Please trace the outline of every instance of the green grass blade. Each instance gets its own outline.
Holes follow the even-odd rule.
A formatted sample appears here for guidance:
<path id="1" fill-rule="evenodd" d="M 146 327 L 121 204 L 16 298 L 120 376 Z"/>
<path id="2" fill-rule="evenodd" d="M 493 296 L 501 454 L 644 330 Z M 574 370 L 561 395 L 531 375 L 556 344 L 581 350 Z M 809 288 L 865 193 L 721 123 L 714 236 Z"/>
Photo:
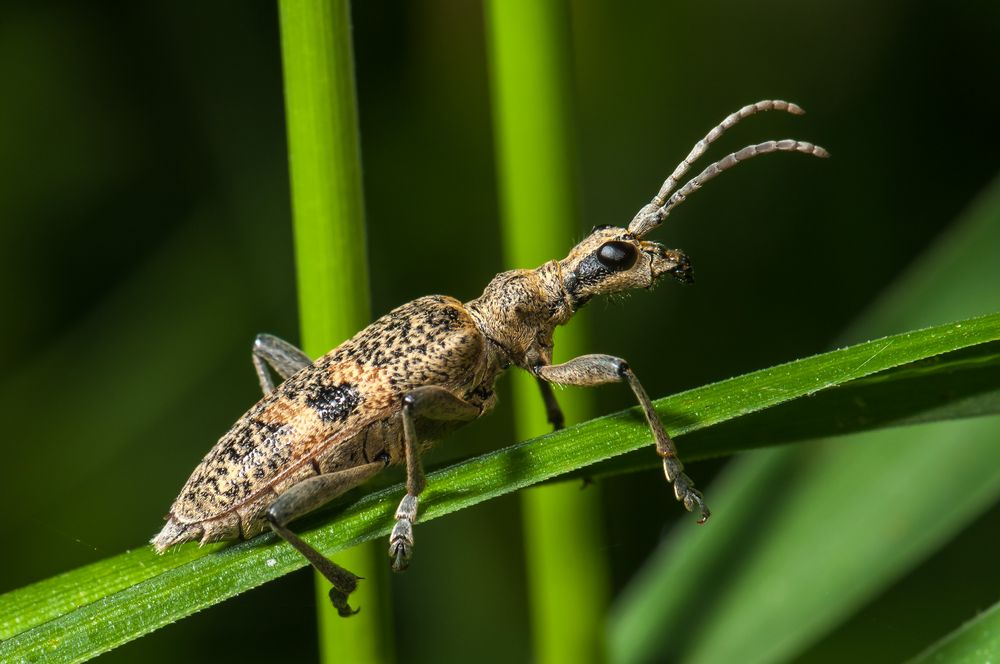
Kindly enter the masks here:
<path id="1" fill-rule="evenodd" d="M 958 352 L 933 358 L 827 389 L 812 396 L 746 415 L 687 435 L 684 443 L 699 458 L 718 456 L 762 447 L 806 441 L 826 436 L 837 436 L 877 429 L 994 414 L 1000 414 L 1000 345 L 990 343 L 976 347 L 972 353 Z M 594 478 L 661 467 L 660 461 L 638 450 L 592 466 L 570 476 Z"/>
<path id="2" fill-rule="evenodd" d="M 783 661 L 826 629 L 840 615 L 847 615 L 871 597 L 876 590 L 938 548 L 965 524 L 995 503 L 1000 491 L 1000 456 L 997 452 L 998 419 L 987 418 L 866 434 L 820 446 L 798 459 L 797 470 L 776 485 L 790 483 L 794 488 L 767 507 L 766 543 L 750 551 L 744 549 L 739 572 L 730 576 L 721 600 L 715 605 L 710 626 L 696 632 L 684 659 L 695 662 L 711 662 L 726 654 L 754 653 L 743 661 Z M 784 631 L 769 628 L 773 621 L 784 619 Z"/>
<path id="3" fill-rule="evenodd" d="M 997 603 L 932 646 L 912 660 L 911 664 L 978 664 L 1000 660 L 1000 603 Z"/>
<path id="4" fill-rule="evenodd" d="M 710 487 L 718 525 L 732 513 L 734 525 L 670 537 L 626 590 L 615 607 L 610 640 L 616 662 L 647 661 L 651 656 L 694 661 L 780 661 L 794 656 L 939 545 L 1000 496 L 1000 481 L 994 469 L 1000 465 L 1000 423 L 995 419 L 897 430 L 848 442 L 838 440 L 807 448 L 771 452 L 729 468 L 719 487 Z M 995 184 L 961 224 L 930 251 L 848 335 L 855 338 L 1000 308 L 1000 292 L 981 286 L 1000 281 L 1000 265 L 987 254 L 1000 243 L 1000 184 Z M 998 376 L 990 371 L 955 376 L 950 386 L 969 393 L 955 402 L 927 382 L 923 396 L 915 390 L 883 394 L 881 415 L 905 423 L 930 418 L 962 415 L 962 401 L 984 400 L 985 412 L 996 412 Z M 798 420 L 777 409 L 766 415 L 768 422 L 745 417 L 729 433 L 777 441 L 799 437 Z M 865 414 L 859 405 L 844 423 L 843 432 L 857 431 Z M 909 408 L 924 396 L 931 397 L 911 415 L 892 410 Z M 838 432 L 829 420 L 827 434 Z"/>
<path id="5" fill-rule="evenodd" d="M 737 450 L 741 444 L 749 448 L 771 438 L 767 421 L 761 422 L 753 437 L 732 436 L 732 427 L 744 420 L 754 421 L 773 412 L 782 414 L 774 420 L 776 424 L 791 421 L 799 423 L 797 430 L 804 439 L 836 432 L 845 421 L 861 426 L 877 428 L 926 419 L 927 412 L 945 418 L 1000 414 L 1000 398 L 996 387 L 1000 382 L 1000 343 L 988 342 L 975 347 L 884 371 L 872 377 L 858 379 L 813 395 L 690 433 L 683 437 L 684 447 L 692 451 L 685 458 L 697 458 Z M 30 596 L 36 598 L 51 598 L 46 613 L 30 602 L 12 608 L 11 615 L 34 616 L 34 622 L 0 623 L 6 631 L 0 631 L 0 639 L 12 635 L 16 626 L 26 629 L 58 616 L 73 608 L 121 590 L 201 555 L 199 548 L 191 546 L 165 557 L 147 557 L 142 549 L 71 572 L 65 583 L 62 575 L 40 582 Z M 659 460 L 645 446 L 635 451 L 577 471 L 582 475 L 593 476 L 660 466 Z M 872 385 L 888 386 L 902 384 L 898 392 L 923 396 L 929 389 L 933 398 L 926 402 L 918 398 L 902 399 L 897 404 L 909 406 L 912 410 L 897 409 L 884 416 L 871 412 L 866 403 Z M 968 386 L 981 383 L 990 385 L 993 392 L 970 398 Z M 724 502 L 725 491 L 713 486 L 714 498 Z M 811 436 L 806 424 L 811 418 L 817 429 Z M 785 441 L 777 432 L 772 439 L 795 443 L 794 437 Z M 81 586 L 75 585 L 82 579 L 89 581 Z M 634 426 L 634 422 L 626 419 L 626 426 Z M 619 465 L 620 459 L 631 463 Z"/>
<path id="6" fill-rule="evenodd" d="M 145 547 L 0 596 L 0 660 L 37 659 L 57 652 L 62 660 L 78 660 L 93 656 L 305 565 L 303 559 L 288 546 L 267 535 L 230 546 L 213 545 L 200 552 L 192 543 L 159 558 Z M 1000 313 L 890 337 L 763 370 L 658 400 L 655 404 L 670 430 L 678 435 L 684 458 L 693 456 L 682 435 L 773 406 L 817 394 L 841 384 L 935 356 L 980 346 L 986 355 L 994 356 L 1000 336 Z M 635 408 L 480 456 L 430 474 L 422 519 L 428 520 L 575 470 L 609 457 L 644 447 L 651 453 L 648 429 Z M 327 554 L 388 534 L 401 487 L 395 486 L 338 504 L 343 509 L 331 518 L 328 511 L 303 520 L 303 537 Z M 699 533 L 713 532 L 711 528 L 698 528 Z"/>
<path id="7" fill-rule="evenodd" d="M 300 320 L 303 349 L 313 358 L 325 353 L 368 323 L 370 314 L 360 150 L 350 23 L 350 9 L 348 0 L 283 0 L 279 1 L 294 225 Z M 369 543 L 339 554 L 337 562 L 366 579 L 351 601 L 367 610 L 348 622 L 336 615 L 327 597 L 328 581 L 316 574 L 316 598 L 322 660 L 383 661 L 393 658 L 384 554 L 380 555 L 377 543 Z"/>
<path id="8" fill-rule="evenodd" d="M 504 256 L 507 269 L 537 266 L 564 254 L 568 239 L 578 235 L 574 185 L 569 12 L 564 0 L 494 0 L 486 4 L 494 122 L 500 185 Z M 521 495 L 535 659 L 546 662 L 580 662 L 600 660 L 603 652 L 603 623 L 609 592 L 599 490 L 581 492 L 578 485 L 555 484 L 526 491 Z M 535 379 L 519 371 L 512 384 L 516 435 L 522 440 L 549 430 Z M 555 343 L 561 361 L 586 352 L 583 324 L 559 329 Z M 557 395 L 569 423 L 588 417 L 587 391 L 571 391 Z"/>

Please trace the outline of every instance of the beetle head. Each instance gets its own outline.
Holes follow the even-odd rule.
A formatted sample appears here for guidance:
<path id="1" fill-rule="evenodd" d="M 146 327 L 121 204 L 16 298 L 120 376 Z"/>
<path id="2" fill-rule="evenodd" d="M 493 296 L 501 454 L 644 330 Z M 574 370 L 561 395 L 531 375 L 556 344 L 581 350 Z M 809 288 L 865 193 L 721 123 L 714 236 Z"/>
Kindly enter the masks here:
<path id="1" fill-rule="evenodd" d="M 681 181 L 693 163 L 726 131 L 742 119 L 763 111 L 777 110 L 799 115 L 805 112 L 796 105 L 780 100 L 764 100 L 744 107 L 728 116 L 693 147 L 691 151 L 667 179 L 651 202 L 640 209 L 626 228 L 607 226 L 597 227 L 560 262 L 564 290 L 569 294 L 574 308 L 581 306 L 594 295 L 619 292 L 635 288 L 651 288 L 662 275 L 669 275 L 682 282 L 689 283 L 693 280 L 689 261 L 682 251 L 668 249 L 658 243 L 642 240 L 645 236 L 662 224 L 674 208 L 719 174 L 755 156 L 778 152 L 797 152 L 818 157 L 830 156 L 825 149 L 812 143 L 790 139 L 766 141 L 748 146 L 713 163 L 681 186 Z"/>
<path id="2" fill-rule="evenodd" d="M 560 262 L 564 288 L 572 300 L 575 308 L 584 305 L 592 296 L 620 292 L 637 288 L 651 288 L 663 275 L 668 275 L 683 283 L 692 283 L 693 277 L 690 262 L 685 254 L 679 250 L 669 249 L 655 242 L 643 241 L 624 228 L 608 226 L 594 228 L 590 235 L 573 248 L 567 257 Z"/>

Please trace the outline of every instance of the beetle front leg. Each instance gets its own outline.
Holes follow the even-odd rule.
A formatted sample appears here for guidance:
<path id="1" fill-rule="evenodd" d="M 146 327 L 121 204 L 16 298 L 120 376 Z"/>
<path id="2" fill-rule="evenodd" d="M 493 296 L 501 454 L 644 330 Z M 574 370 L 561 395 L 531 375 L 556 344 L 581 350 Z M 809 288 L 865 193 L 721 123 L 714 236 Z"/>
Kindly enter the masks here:
<path id="1" fill-rule="evenodd" d="M 311 364 L 312 360 L 301 350 L 292 344 L 272 335 L 266 334 L 258 334 L 254 342 L 252 352 L 252 358 L 262 391 L 266 395 L 273 391 L 274 385 L 272 378 L 266 367 L 265 362 L 284 380 L 301 369 Z"/>
<path id="2" fill-rule="evenodd" d="M 593 354 L 578 357 L 565 363 L 554 365 L 540 365 L 532 369 L 536 376 L 547 381 L 564 385 L 591 386 L 614 382 L 627 382 L 638 400 L 654 437 L 658 455 L 662 458 L 665 476 L 673 485 L 676 498 L 683 503 L 688 511 L 701 511 L 700 523 L 704 523 L 711 513 L 705 504 L 701 493 L 695 489 L 692 480 L 684 473 L 674 445 L 654 410 L 650 399 L 626 361 L 610 355 Z"/>
<path id="3" fill-rule="evenodd" d="M 540 377 L 536 376 L 536 378 L 546 410 L 547 420 L 552 426 L 554 431 L 564 428 L 565 418 L 561 408 L 554 394 L 550 383 L 545 381 Z"/>
<path id="4" fill-rule="evenodd" d="M 404 395 L 401 415 L 403 428 L 407 476 L 407 493 L 401 501 L 395 513 L 396 523 L 390 536 L 389 553 L 393 570 L 399 573 L 408 567 L 414 542 L 413 526 L 417 518 L 419 496 L 425 486 L 425 480 L 415 426 L 415 418 L 443 421 L 467 421 L 477 418 L 483 412 L 480 407 L 461 399 L 445 389 L 437 386 L 421 386 Z"/>
<path id="5" fill-rule="evenodd" d="M 266 512 L 266 517 L 273 531 L 300 552 L 333 586 L 329 592 L 329 598 L 341 617 L 346 617 L 358 612 L 350 607 L 347 601 L 348 597 L 356 588 L 359 577 L 334 563 L 286 527 L 289 523 L 321 506 L 371 478 L 386 466 L 380 462 L 375 462 L 345 470 L 311 477 L 292 486 L 276 498 Z"/>

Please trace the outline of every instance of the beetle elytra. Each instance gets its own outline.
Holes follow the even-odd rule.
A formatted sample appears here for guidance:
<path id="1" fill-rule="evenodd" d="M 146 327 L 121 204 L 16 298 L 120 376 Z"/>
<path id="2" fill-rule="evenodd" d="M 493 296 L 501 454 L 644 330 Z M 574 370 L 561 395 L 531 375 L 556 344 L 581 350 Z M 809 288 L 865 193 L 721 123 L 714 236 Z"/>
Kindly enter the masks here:
<path id="1" fill-rule="evenodd" d="M 642 239 L 665 220 L 674 208 L 716 175 L 751 157 L 772 152 L 798 152 L 819 157 L 829 156 L 822 147 L 796 140 L 766 141 L 725 156 L 679 187 L 691 166 L 724 131 L 748 116 L 773 109 L 801 115 L 798 105 L 767 99 L 740 109 L 715 126 L 694 148 L 626 227 L 598 226 L 561 260 L 552 260 L 535 269 L 513 270 L 496 275 L 479 297 L 466 303 L 441 295 L 422 297 L 393 310 L 314 362 L 295 346 L 269 335 L 258 335 L 251 355 L 265 396 L 235 423 L 195 469 L 172 506 L 164 528 L 151 542 L 158 552 L 191 539 L 205 542 L 252 537 L 269 528 L 296 548 L 333 585 L 329 597 L 342 616 L 352 615 L 348 600 L 359 578 L 332 562 L 289 529 L 289 523 L 369 479 L 388 465 L 406 464 L 406 492 L 397 509 L 389 546 L 392 569 L 402 571 L 410 561 L 419 498 L 425 483 L 420 455 L 430 444 L 452 430 L 491 411 L 495 403 L 494 382 L 512 364 L 535 375 L 551 424 L 558 429 L 564 420 L 550 384 L 589 386 L 622 381 L 631 388 L 648 422 L 666 476 L 678 500 L 703 523 L 711 513 L 682 466 L 674 446 L 631 367 L 623 359 L 601 354 L 584 355 L 558 365 L 552 365 L 553 332 L 594 296 L 653 286 L 664 275 L 685 283 L 693 280 L 689 261 L 685 253 Z M 284 380 L 276 388 L 266 364 Z"/>

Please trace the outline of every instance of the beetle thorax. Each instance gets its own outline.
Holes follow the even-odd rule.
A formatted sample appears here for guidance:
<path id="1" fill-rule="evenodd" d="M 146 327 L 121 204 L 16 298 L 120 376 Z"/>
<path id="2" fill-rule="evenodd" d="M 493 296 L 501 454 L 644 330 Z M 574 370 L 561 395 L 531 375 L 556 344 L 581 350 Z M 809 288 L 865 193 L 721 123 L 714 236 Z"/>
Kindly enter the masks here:
<path id="1" fill-rule="evenodd" d="M 551 261 L 534 270 L 514 270 L 498 274 L 486 287 L 482 295 L 466 304 L 481 332 L 498 347 L 505 361 L 527 369 L 539 363 L 551 362 L 552 336 L 555 328 L 567 322 L 575 311 L 563 284 L 560 265 L 557 261 Z"/>

